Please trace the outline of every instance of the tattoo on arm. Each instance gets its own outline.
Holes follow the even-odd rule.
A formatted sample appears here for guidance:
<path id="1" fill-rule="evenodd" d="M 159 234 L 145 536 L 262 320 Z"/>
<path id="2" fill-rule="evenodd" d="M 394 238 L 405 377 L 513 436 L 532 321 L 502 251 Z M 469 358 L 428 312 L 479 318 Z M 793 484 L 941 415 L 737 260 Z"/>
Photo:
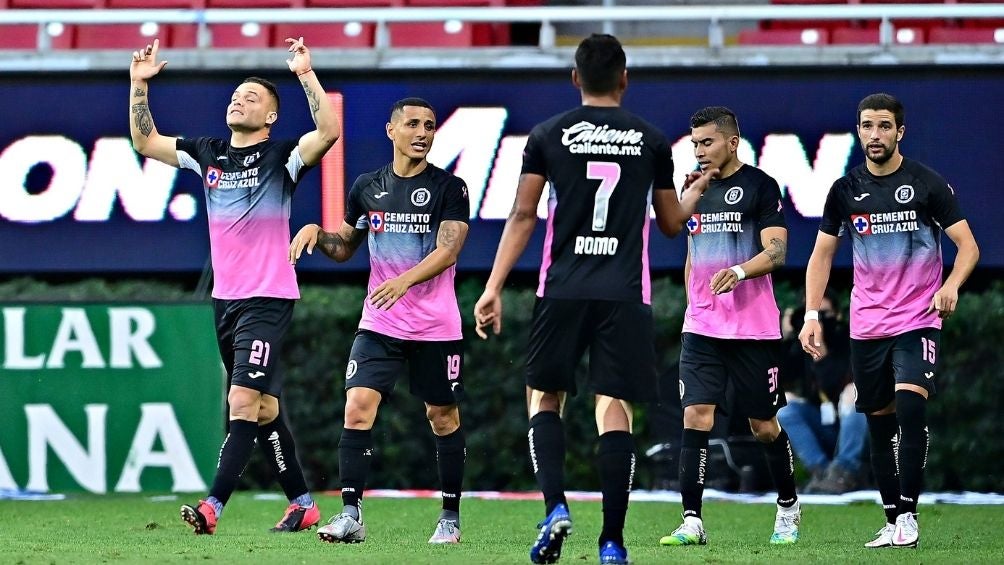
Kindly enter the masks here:
<path id="1" fill-rule="evenodd" d="M 141 88 L 138 87 L 134 90 L 133 95 L 135 97 L 145 97 L 146 95 L 146 91 Z"/>
<path id="2" fill-rule="evenodd" d="M 441 224 L 437 234 L 437 245 L 448 249 L 453 250 L 456 245 L 459 238 L 458 228 L 450 222 L 445 222 Z"/>
<path id="3" fill-rule="evenodd" d="M 786 242 L 779 238 L 771 238 L 769 246 L 764 250 L 774 267 L 780 267 L 784 265 L 786 258 Z"/>
<path id="4" fill-rule="evenodd" d="M 149 136 L 153 129 L 153 122 L 149 107 L 146 103 L 139 103 L 131 106 L 134 123 L 139 132 L 145 137 Z"/>
<path id="5" fill-rule="evenodd" d="M 301 84 L 307 98 L 312 118 L 316 126 L 317 120 L 316 115 L 320 107 L 320 101 L 319 96 L 315 93 L 306 80 L 302 80 Z"/>
<path id="6" fill-rule="evenodd" d="M 347 242 L 337 233 L 322 232 L 317 242 L 323 252 L 330 257 L 335 258 L 345 252 L 348 247 Z"/>

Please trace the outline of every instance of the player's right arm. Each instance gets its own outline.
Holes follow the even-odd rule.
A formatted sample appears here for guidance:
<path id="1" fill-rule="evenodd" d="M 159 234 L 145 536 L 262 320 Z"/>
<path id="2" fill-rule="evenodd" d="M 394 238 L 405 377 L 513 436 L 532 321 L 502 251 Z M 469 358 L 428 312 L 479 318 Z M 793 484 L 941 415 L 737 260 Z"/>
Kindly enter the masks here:
<path id="1" fill-rule="evenodd" d="M 330 258 L 338 262 L 344 262 L 352 257 L 366 235 L 366 230 L 357 229 L 344 221 L 337 232 L 326 232 L 318 224 L 309 224 L 300 229 L 291 242 L 289 249 L 289 260 L 291 265 L 295 265 L 304 250 L 311 255 L 315 246 L 319 246 L 320 250 Z"/>
<path id="2" fill-rule="evenodd" d="M 147 45 L 144 49 L 134 52 L 130 68 L 130 110 L 129 125 L 133 148 L 142 155 L 175 167 L 179 166 L 176 148 L 176 138 L 160 135 L 153 121 L 148 102 L 148 80 L 159 73 L 166 64 L 166 61 L 158 63 L 157 58 L 159 47 L 159 40 L 155 39 L 152 45 Z"/>
<path id="3" fill-rule="evenodd" d="M 808 261 L 806 272 L 805 297 L 806 311 L 817 311 L 822 301 L 832 266 L 833 259 L 839 245 L 839 237 L 818 231 L 814 248 Z M 799 336 L 803 349 L 815 360 L 821 358 L 823 342 L 822 327 L 817 319 L 806 319 Z"/>
<path id="4" fill-rule="evenodd" d="M 710 181 L 720 173 L 716 167 L 703 172 L 695 171 L 689 173 L 684 183 L 682 196 L 678 198 L 675 190 L 671 188 L 653 191 L 653 205 L 656 216 L 656 222 L 661 232 L 670 237 L 674 237 L 683 230 L 684 225 L 691 217 L 696 209 L 697 203 L 709 185 Z"/>
<path id="5" fill-rule="evenodd" d="M 533 173 L 523 173 L 518 183 L 514 205 L 506 221 L 492 269 L 484 292 L 476 304 L 474 311 L 477 334 L 483 339 L 488 338 L 484 328 L 491 326 L 494 334 L 498 335 L 501 331 L 502 311 L 501 294 L 506 278 L 525 249 L 535 227 L 537 219 L 537 205 L 541 197 L 546 181 L 544 176 Z"/>

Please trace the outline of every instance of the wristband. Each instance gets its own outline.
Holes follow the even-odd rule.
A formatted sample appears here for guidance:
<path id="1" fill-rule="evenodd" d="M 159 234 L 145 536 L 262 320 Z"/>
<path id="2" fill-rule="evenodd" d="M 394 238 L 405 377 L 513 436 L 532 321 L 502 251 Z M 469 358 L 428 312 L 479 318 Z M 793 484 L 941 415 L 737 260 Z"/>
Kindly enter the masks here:
<path id="1" fill-rule="evenodd" d="M 817 321 L 819 320 L 819 310 L 807 310 L 804 315 L 803 320 L 805 322 L 812 320 Z"/>
<path id="2" fill-rule="evenodd" d="M 312 72 L 312 68 L 308 68 L 308 69 L 300 73 L 297 73 L 297 76 L 301 76 L 310 72 Z"/>
<path id="3" fill-rule="evenodd" d="M 738 265 L 733 266 L 729 269 L 736 274 L 738 281 L 743 281 L 746 277 L 746 272 Z"/>

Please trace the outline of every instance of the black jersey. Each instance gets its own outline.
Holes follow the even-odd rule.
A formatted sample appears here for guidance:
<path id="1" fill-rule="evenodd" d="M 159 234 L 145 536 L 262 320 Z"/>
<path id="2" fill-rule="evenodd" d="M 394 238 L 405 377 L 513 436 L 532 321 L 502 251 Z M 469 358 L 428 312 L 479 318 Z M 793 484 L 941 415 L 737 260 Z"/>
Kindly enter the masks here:
<path id="1" fill-rule="evenodd" d="M 295 139 L 279 141 L 265 140 L 252 146 L 236 148 L 224 139 L 201 137 L 176 140 L 176 151 L 180 168 L 190 169 L 202 177 L 206 196 L 214 280 L 213 297 L 221 299 L 242 299 L 254 297 L 299 298 L 295 272 L 288 259 L 290 207 L 292 195 L 298 182 L 310 167 L 304 165 Z"/>
<path id="2" fill-rule="evenodd" d="M 941 328 L 941 321 L 936 311 L 928 312 L 931 300 L 942 283 L 943 263 L 941 249 L 942 230 L 964 219 L 953 190 L 940 175 L 919 162 L 904 158 L 899 170 L 885 176 L 873 176 L 863 163 L 836 181 L 828 193 L 819 230 L 835 237 L 849 232 L 852 239 L 854 274 L 851 302 L 851 338 L 862 339 L 889 337 L 920 328 Z"/>
<path id="3" fill-rule="evenodd" d="M 547 227 L 537 295 L 554 298 L 618 300 L 650 303 L 648 240 L 652 189 L 673 189 L 671 148 L 667 138 L 654 126 L 620 107 L 583 106 L 553 117 L 531 130 L 524 154 L 522 172 L 545 176 L 549 183 Z"/>
<path id="4" fill-rule="evenodd" d="M 468 223 L 470 210 L 467 187 L 462 179 L 431 164 L 420 174 L 407 178 L 396 175 L 390 163 L 374 172 L 361 175 L 355 182 L 349 192 L 345 221 L 358 229 L 368 229 L 368 244 L 371 266 L 368 293 L 385 281 L 398 276 L 419 263 L 436 248 L 439 226 L 443 221 L 452 220 Z M 414 286 L 389 310 L 380 310 L 365 300 L 360 328 L 400 339 L 426 341 L 458 340 L 462 338 L 460 315 L 454 288 L 455 265 L 437 276 Z"/>

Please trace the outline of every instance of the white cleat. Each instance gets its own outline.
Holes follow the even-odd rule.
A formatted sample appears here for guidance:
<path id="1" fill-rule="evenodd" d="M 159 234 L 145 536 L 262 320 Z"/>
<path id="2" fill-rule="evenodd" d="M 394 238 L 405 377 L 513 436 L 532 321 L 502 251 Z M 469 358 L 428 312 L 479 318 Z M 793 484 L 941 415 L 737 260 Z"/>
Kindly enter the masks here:
<path id="1" fill-rule="evenodd" d="M 864 547 L 869 548 L 880 548 L 891 547 L 894 533 L 896 528 L 895 524 L 887 523 L 885 526 L 876 532 L 876 538 L 873 540 L 864 544 Z"/>
<path id="2" fill-rule="evenodd" d="M 794 505 L 789 508 L 785 508 L 778 505 L 775 520 L 774 531 L 770 539 L 770 543 L 774 545 L 789 545 L 797 543 L 799 537 L 800 515 L 800 504 L 797 500 Z"/>
<path id="3" fill-rule="evenodd" d="M 440 519 L 433 534 L 427 543 L 434 544 L 455 544 L 460 543 L 461 537 L 461 533 L 458 525 L 455 521 L 444 519 Z"/>
<path id="4" fill-rule="evenodd" d="M 348 513 L 342 513 L 332 517 L 326 525 L 320 527 L 317 532 L 318 537 L 322 541 L 330 543 L 359 543 L 365 541 L 366 535 L 365 526 Z"/>
<path id="5" fill-rule="evenodd" d="M 892 545 L 895 547 L 908 547 L 913 548 L 917 547 L 919 540 L 919 527 L 916 518 L 916 514 L 907 512 L 899 515 L 896 521 L 895 530 L 892 537 Z"/>

